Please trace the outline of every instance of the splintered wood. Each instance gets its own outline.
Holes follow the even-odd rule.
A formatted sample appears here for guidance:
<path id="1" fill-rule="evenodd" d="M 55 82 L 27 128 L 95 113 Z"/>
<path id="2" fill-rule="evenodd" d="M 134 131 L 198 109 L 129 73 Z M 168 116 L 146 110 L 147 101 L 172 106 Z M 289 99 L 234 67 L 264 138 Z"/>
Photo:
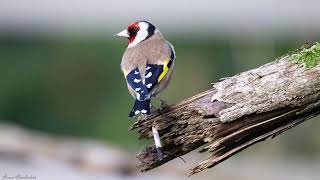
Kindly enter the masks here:
<path id="1" fill-rule="evenodd" d="M 312 68 L 305 68 L 303 64 L 288 62 L 288 55 L 279 60 L 229 78 L 226 78 L 222 81 L 214 84 L 212 89 L 170 106 L 147 117 L 141 117 L 134 123 L 130 129 L 137 129 L 140 135 L 140 139 L 152 139 L 152 127 L 155 127 L 159 132 L 164 153 L 162 161 L 158 161 L 155 146 L 148 147 L 137 155 L 141 163 L 139 167 L 143 171 L 150 170 L 206 144 L 199 152 L 209 151 L 210 155 L 189 171 L 189 176 L 208 168 L 212 167 L 248 147 L 269 137 L 273 137 L 320 113 L 320 66 L 318 65 Z"/>

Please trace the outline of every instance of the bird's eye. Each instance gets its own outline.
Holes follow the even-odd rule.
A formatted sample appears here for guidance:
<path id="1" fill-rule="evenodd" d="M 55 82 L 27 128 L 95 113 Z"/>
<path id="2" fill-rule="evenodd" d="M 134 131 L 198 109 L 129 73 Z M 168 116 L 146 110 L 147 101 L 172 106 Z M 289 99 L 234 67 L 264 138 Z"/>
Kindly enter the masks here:
<path id="1" fill-rule="evenodd" d="M 138 28 L 133 28 L 133 33 L 136 33 L 140 30 Z"/>
<path id="2" fill-rule="evenodd" d="M 130 29 L 129 28 L 129 33 L 132 34 L 136 34 L 139 30 L 139 29 L 135 27 Z"/>

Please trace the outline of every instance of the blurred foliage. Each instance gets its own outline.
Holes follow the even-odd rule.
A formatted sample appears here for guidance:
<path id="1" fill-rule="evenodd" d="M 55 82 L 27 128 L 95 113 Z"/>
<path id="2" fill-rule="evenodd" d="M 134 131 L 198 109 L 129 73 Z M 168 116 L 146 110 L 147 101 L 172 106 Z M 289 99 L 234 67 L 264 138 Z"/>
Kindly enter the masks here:
<path id="1" fill-rule="evenodd" d="M 307 68 L 311 68 L 315 66 L 319 63 L 320 59 L 320 45 L 317 41 L 315 44 L 309 47 L 305 47 L 303 48 L 299 51 L 295 53 L 290 56 L 290 60 L 293 62 L 299 62 L 304 63 L 304 64 Z"/>
<path id="2" fill-rule="evenodd" d="M 52 133 L 79 136 L 93 137 L 106 140 L 125 147 L 133 147 L 138 144 L 136 133 L 126 131 L 134 120 L 127 118 L 133 104 L 133 99 L 129 94 L 119 65 L 126 46 L 126 40 L 113 38 L 110 33 L 110 37 L 46 37 L 7 35 L 0 36 L 0 75 L 1 79 L 0 98 L 0 119 L 21 124 L 27 127 Z M 273 60 L 277 57 L 300 46 L 304 41 L 293 39 L 274 40 L 270 39 L 233 39 L 214 36 L 189 38 L 193 36 L 175 36 L 169 34 L 168 39 L 174 44 L 177 53 L 176 66 L 171 84 L 160 96 L 170 104 L 210 88 L 210 83 L 217 81 L 222 77 L 229 76 L 256 67 Z"/>

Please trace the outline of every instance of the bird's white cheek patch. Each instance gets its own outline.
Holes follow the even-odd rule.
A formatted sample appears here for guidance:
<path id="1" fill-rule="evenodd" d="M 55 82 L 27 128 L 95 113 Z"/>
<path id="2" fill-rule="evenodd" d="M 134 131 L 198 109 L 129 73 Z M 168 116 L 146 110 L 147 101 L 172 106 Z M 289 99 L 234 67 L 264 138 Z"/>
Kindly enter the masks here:
<path id="1" fill-rule="evenodd" d="M 136 36 L 132 42 L 128 45 L 128 48 L 134 47 L 135 46 L 147 38 L 149 33 L 148 34 L 148 29 L 149 25 L 146 23 L 139 23 L 140 30 L 138 32 Z"/>

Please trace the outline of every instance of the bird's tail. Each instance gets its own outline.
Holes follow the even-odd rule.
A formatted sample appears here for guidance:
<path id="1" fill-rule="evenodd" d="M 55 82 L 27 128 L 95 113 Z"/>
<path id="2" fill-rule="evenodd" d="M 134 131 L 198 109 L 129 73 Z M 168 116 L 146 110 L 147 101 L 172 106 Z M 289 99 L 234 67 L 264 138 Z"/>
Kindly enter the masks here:
<path id="1" fill-rule="evenodd" d="M 129 117 L 132 117 L 139 114 L 139 113 L 149 115 L 150 113 L 150 100 L 151 99 L 142 101 L 136 100 L 134 105 L 129 115 Z"/>

